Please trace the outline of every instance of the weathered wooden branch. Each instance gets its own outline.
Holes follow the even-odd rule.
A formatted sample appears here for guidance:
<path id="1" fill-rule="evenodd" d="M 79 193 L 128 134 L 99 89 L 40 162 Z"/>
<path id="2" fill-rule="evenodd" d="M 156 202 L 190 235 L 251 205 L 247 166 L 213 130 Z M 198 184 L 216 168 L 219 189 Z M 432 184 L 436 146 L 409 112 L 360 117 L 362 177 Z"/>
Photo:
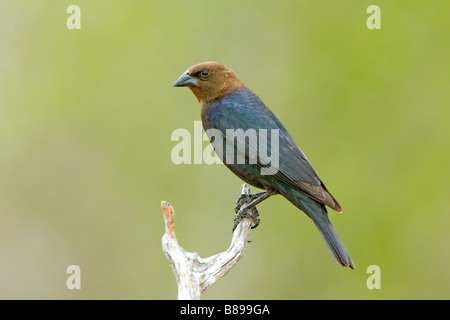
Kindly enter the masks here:
<path id="1" fill-rule="evenodd" d="M 175 235 L 174 218 L 174 211 L 172 207 L 169 203 L 162 201 L 161 206 L 165 222 L 165 233 L 162 239 L 162 246 L 165 253 L 172 266 L 178 285 L 178 300 L 199 300 L 201 293 L 228 273 L 243 255 L 247 246 L 249 233 L 251 229 L 252 219 L 245 216 L 234 231 L 230 247 L 226 251 L 207 258 L 202 258 L 196 253 L 187 252 L 182 248 L 179 245 Z M 249 189 L 243 185 L 242 193 L 249 194 Z"/>

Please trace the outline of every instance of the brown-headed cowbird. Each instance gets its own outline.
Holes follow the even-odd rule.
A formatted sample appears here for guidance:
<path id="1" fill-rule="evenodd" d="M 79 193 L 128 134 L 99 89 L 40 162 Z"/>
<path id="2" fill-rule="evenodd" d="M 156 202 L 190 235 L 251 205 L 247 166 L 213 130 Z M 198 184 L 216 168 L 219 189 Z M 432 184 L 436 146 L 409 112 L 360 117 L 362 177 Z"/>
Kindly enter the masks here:
<path id="1" fill-rule="evenodd" d="M 261 99 L 241 82 L 232 70 L 216 62 L 205 62 L 191 67 L 175 82 L 174 87 L 189 87 L 201 104 L 201 117 L 203 125 L 217 154 L 231 171 L 247 183 L 266 191 L 255 195 L 251 203 L 242 207 L 237 216 L 242 216 L 254 206 L 274 194 L 281 194 L 312 219 L 320 232 L 335 260 L 342 265 L 354 269 L 354 264 L 328 218 L 327 206 L 338 212 L 342 212 L 341 206 L 326 188 L 316 171 L 280 121 L 266 106 Z M 265 138 L 259 135 L 253 140 L 251 133 L 266 133 Z M 239 161 L 238 156 L 244 157 L 245 161 Z M 241 141 L 236 143 L 236 138 Z M 274 160 L 269 165 L 269 160 Z"/>

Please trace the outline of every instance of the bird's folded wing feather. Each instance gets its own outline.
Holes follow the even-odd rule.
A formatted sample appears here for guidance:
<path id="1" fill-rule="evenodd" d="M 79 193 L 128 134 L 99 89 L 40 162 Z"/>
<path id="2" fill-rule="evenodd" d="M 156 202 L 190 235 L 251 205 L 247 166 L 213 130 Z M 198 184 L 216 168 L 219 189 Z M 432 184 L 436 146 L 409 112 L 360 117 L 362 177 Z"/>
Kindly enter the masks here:
<path id="1" fill-rule="evenodd" d="M 279 155 L 278 170 L 274 169 L 273 174 L 274 176 L 287 184 L 335 210 L 341 212 L 341 207 L 325 187 L 316 171 L 312 166 L 304 154 L 281 123 L 256 95 L 248 97 L 245 97 L 238 102 L 222 102 L 216 116 L 214 125 L 230 143 L 234 143 L 236 151 L 247 158 L 262 167 L 267 167 L 268 159 L 263 157 L 276 151 L 276 145 L 272 146 L 270 135 L 273 134 L 273 129 L 279 129 L 278 149 Z M 249 129 L 254 129 L 258 133 L 260 129 L 266 129 L 271 134 L 267 134 L 267 144 L 255 145 L 255 141 L 251 139 L 245 139 L 245 132 Z M 233 142 L 227 134 L 227 129 L 234 130 Z M 248 150 L 259 150 L 258 155 L 260 156 L 255 159 L 255 153 Z"/>

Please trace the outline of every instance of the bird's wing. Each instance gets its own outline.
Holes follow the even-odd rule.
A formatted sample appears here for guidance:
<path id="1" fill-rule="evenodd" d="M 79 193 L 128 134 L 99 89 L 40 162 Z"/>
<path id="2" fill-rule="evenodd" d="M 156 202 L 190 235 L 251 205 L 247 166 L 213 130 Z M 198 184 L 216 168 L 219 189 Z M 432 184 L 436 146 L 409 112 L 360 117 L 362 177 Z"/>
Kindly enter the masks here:
<path id="1" fill-rule="evenodd" d="M 225 139 L 234 144 L 236 152 L 241 154 L 254 163 L 267 170 L 267 164 L 271 157 L 266 157 L 269 153 L 272 157 L 272 152 L 276 152 L 276 147 L 271 140 L 273 129 L 278 129 L 279 138 L 278 141 L 278 168 L 272 168 L 272 172 L 273 176 L 305 194 L 339 212 L 343 211 L 339 204 L 328 191 L 322 182 L 318 174 L 296 143 L 278 119 L 264 104 L 255 94 L 242 97 L 237 101 L 226 101 L 222 102 L 215 118 L 214 125 L 221 132 Z M 267 129 L 267 143 L 261 143 L 257 144 L 254 139 L 245 139 L 245 130 L 254 129 L 257 133 L 261 129 Z M 227 129 L 234 129 L 234 137 L 230 138 L 227 134 Z M 252 150 L 259 150 L 256 156 Z"/>

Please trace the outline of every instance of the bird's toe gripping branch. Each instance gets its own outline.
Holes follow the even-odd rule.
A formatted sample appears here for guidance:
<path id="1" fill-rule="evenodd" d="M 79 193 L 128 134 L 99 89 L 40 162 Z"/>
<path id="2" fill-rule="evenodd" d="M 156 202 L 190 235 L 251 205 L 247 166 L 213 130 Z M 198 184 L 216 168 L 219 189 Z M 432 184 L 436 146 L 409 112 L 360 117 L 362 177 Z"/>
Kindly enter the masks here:
<path id="1" fill-rule="evenodd" d="M 241 205 L 243 207 L 238 207 L 241 209 L 238 209 L 234 219 L 234 223 L 233 225 L 232 232 L 234 232 L 236 228 L 241 221 L 243 217 L 248 217 L 252 219 L 253 223 L 252 229 L 257 227 L 258 226 L 260 222 L 259 215 L 258 211 L 256 207 L 248 208 L 247 207 L 250 202 L 249 203 L 247 199 L 243 201 L 240 197 Z"/>
<path id="2" fill-rule="evenodd" d="M 236 228 L 241 221 L 243 217 L 247 217 L 251 218 L 254 224 L 252 227 L 252 229 L 257 227 L 260 223 L 259 214 L 256 205 L 269 197 L 270 195 L 269 193 L 265 192 L 250 194 L 250 189 L 246 187 L 246 183 L 242 187 L 242 192 L 236 203 L 235 210 L 236 213 L 232 230 L 233 233 Z"/>

